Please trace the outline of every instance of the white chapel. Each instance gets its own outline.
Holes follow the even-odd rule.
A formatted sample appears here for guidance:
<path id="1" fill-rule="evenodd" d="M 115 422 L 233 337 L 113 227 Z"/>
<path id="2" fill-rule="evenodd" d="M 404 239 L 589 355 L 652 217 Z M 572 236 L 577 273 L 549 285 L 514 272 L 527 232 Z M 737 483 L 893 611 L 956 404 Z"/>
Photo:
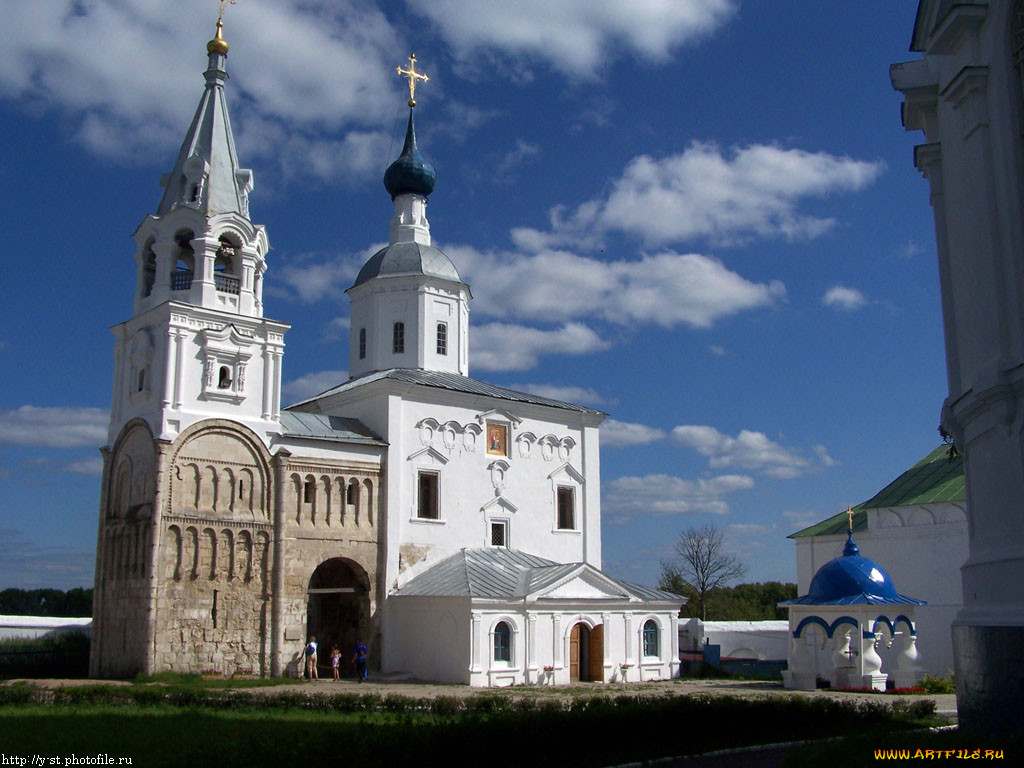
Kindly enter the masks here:
<path id="1" fill-rule="evenodd" d="M 469 377 L 469 308 L 473 295 L 455 265 L 432 241 L 426 211 L 436 174 L 417 146 L 414 121 L 415 58 L 409 64 L 410 110 L 404 147 L 383 178 L 394 205 L 388 245 L 368 259 L 351 287 L 350 378 L 313 398 L 282 409 L 281 384 L 286 323 L 264 318 L 262 297 L 268 262 L 268 234 L 249 217 L 253 174 L 238 163 L 225 96 L 228 46 L 219 24 L 209 44 L 205 89 L 157 207 L 134 232 L 137 279 L 132 317 L 115 327 L 115 376 L 100 507 L 91 675 L 123 676 L 167 670 L 256 675 L 295 674 L 306 639 L 314 634 L 324 649 L 338 644 L 345 659 L 360 639 L 370 647 L 372 667 L 386 673 L 479 686 L 666 679 L 678 674 L 678 611 L 682 597 L 616 580 L 601 571 L 599 411 L 486 384 Z"/>

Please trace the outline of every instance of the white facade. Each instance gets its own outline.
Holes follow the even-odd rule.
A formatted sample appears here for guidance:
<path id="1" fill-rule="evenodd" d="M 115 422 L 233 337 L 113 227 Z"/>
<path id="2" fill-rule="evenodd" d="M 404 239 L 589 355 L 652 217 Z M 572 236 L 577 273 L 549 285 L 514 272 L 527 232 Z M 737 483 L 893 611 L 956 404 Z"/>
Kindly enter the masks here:
<path id="1" fill-rule="evenodd" d="M 773 661 L 785 659 L 787 655 L 790 635 L 788 622 L 781 620 L 747 621 L 703 621 L 698 618 L 691 618 L 679 625 L 679 648 L 684 651 L 699 651 L 706 644 L 719 646 L 721 658 Z"/>
<path id="2" fill-rule="evenodd" d="M 921 0 L 910 46 L 923 58 L 891 67 L 892 85 L 904 95 L 903 122 L 908 130 L 924 132 L 924 143 L 915 148 L 914 163 L 927 179 L 935 219 L 949 393 L 942 409 L 941 423 L 964 455 L 967 492 L 969 555 L 961 568 L 964 604 L 953 625 L 957 699 L 961 725 L 974 728 L 1019 730 L 1024 724 L 1024 592 L 1018 587 L 1024 580 L 1024 283 L 1024 149 L 1024 79 L 1023 75 L 1024 7 L 1020 2 L 956 2 Z"/>

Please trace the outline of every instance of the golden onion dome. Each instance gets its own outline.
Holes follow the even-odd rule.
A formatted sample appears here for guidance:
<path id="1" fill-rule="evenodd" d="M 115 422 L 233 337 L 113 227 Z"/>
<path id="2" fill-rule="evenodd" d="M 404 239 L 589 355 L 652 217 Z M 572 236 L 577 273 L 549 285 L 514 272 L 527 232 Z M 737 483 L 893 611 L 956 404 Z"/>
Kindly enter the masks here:
<path id="1" fill-rule="evenodd" d="M 217 53 L 225 55 L 228 53 L 229 46 L 222 36 L 222 20 L 218 18 L 216 33 L 215 37 L 207 43 L 207 47 L 208 53 L 212 54 Z"/>

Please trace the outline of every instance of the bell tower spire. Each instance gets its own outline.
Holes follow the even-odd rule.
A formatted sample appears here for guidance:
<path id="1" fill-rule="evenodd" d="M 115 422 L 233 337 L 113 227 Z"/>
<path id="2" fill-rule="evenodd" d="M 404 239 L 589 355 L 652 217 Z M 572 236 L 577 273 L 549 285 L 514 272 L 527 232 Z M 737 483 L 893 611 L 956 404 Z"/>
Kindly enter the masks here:
<path id="1" fill-rule="evenodd" d="M 113 441 L 124 423 L 134 418 L 145 418 L 154 434 L 170 438 L 198 420 L 223 416 L 246 423 L 258 433 L 278 431 L 283 337 L 289 326 L 263 318 L 263 282 L 269 245 L 264 227 L 251 221 L 248 200 L 253 187 L 252 172 L 239 165 L 225 94 L 229 45 L 223 34 L 223 19 L 218 17 L 215 35 L 206 45 L 208 61 L 203 92 L 171 171 L 160 180 L 163 192 L 155 213 L 146 216 L 135 232 L 137 277 L 133 318 L 112 328 L 117 339 L 110 436 Z"/>

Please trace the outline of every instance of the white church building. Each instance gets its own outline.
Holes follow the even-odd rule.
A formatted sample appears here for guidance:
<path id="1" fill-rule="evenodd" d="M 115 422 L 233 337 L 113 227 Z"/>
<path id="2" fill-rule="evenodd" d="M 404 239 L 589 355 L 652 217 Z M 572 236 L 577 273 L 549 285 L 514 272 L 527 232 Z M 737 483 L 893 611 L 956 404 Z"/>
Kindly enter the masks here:
<path id="1" fill-rule="evenodd" d="M 472 686 L 665 679 L 678 674 L 678 610 L 683 598 L 616 580 L 601 571 L 599 427 L 606 414 L 584 407 L 498 387 L 469 378 L 469 311 L 472 295 L 454 263 L 432 243 L 426 208 L 436 175 L 417 148 L 412 106 L 403 151 L 384 176 L 394 207 L 388 245 L 368 260 L 347 292 L 351 303 L 349 379 L 317 396 L 281 409 L 284 338 L 291 326 L 262 316 L 269 243 L 265 230 L 250 219 L 248 200 L 254 177 L 238 163 L 224 92 L 228 48 L 219 26 L 208 47 L 206 86 L 155 213 L 145 216 L 135 234 L 137 277 L 132 317 L 115 327 L 115 377 L 99 519 L 91 673 L 98 677 L 170 671 L 266 675 L 295 673 L 307 638 L 315 634 L 324 650 L 338 644 L 345 659 L 359 639 L 369 644 L 374 669 Z"/>

